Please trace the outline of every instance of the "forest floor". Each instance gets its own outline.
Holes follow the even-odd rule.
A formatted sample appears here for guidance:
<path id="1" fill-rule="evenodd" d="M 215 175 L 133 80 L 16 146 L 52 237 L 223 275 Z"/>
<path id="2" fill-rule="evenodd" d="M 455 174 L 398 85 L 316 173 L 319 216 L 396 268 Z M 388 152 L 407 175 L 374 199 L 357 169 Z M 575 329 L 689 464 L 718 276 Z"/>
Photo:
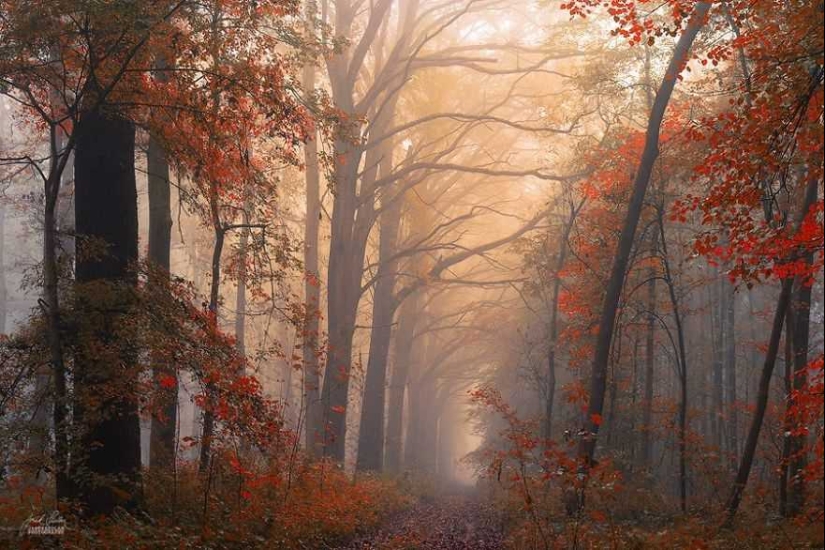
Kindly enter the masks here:
<path id="1" fill-rule="evenodd" d="M 461 493 L 421 499 L 410 507 L 388 518 L 374 531 L 357 539 L 338 550 L 400 550 L 413 548 L 423 550 L 488 550 L 501 549 L 503 545 L 503 532 L 500 517 L 490 504 L 485 503 L 482 498 L 470 493 Z"/>

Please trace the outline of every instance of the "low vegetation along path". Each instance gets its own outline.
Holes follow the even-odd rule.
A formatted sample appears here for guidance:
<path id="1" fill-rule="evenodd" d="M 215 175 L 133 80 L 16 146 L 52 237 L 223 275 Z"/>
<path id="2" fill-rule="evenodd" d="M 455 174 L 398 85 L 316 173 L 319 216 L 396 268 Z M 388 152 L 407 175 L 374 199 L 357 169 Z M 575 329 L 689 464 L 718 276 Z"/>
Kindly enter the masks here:
<path id="1" fill-rule="evenodd" d="M 438 549 L 475 550 L 490 550 L 502 548 L 502 531 L 500 519 L 491 506 L 476 496 L 464 495 L 454 495 L 422 500 L 408 509 L 387 519 L 379 529 L 368 536 L 360 538 L 345 548 L 347 550 L 370 550 L 407 549 L 434 550 Z"/>

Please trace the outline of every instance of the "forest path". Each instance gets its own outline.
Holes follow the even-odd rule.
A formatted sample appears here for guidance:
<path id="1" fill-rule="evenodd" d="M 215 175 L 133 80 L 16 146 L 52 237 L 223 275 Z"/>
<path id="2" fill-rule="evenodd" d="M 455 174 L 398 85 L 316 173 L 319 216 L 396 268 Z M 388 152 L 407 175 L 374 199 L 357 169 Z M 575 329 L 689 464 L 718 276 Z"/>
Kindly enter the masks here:
<path id="1" fill-rule="evenodd" d="M 499 517 L 493 508 L 480 497 L 473 495 L 462 494 L 444 496 L 432 499 L 423 499 L 404 511 L 389 518 L 374 532 L 367 536 L 358 539 L 340 550 L 405 550 L 409 549 L 424 550 L 494 550 L 503 548 L 501 524 Z"/>

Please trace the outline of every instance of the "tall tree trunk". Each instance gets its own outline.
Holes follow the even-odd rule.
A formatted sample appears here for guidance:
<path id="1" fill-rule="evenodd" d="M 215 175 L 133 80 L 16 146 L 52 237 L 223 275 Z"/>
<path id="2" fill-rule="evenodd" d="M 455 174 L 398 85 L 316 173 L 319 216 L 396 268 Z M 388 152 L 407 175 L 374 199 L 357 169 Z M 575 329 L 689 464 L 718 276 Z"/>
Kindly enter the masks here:
<path id="1" fill-rule="evenodd" d="M 662 262 L 664 269 L 664 276 L 667 286 L 676 330 L 679 362 L 678 377 L 680 394 L 678 420 L 679 427 L 678 432 L 679 464 L 679 488 L 680 506 L 682 513 L 687 513 L 687 419 L 688 403 L 687 376 L 688 368 L 684 332 L 678 299 L 676 295 L 675 283 L 671 269 L 664 226 L 664 214 L 660 209 L 657 226 L 659 230 L 662 249 Z"/>
<path id="2" fill-rule="evenodd" d="M 735 289 L 733 285 L 727 278 L 723 277 L 721 292 L 723 297 L 724 313 L 723 334 L 724 368 L 726 376 L 725 391 L 726 389 L 727 420 L 729 453 L 733 471 L 738 463 L 738 414 L 736 406 L 737 394 L 735 315 Z"/>
<path id="3" fill-rule="evenodd" d="M 759 383 L 757 398 L 753 417 L 730 498 L 727 504 L 727 524 L 731 525 L 737 511 L 747 484 L 755 455 L 758 440 L 768 403 L 770 384 L 779 347 L 783 325 L 790 302 L 794 282 L 793 278 L 783 279 L 773 322 L 771 334 Z M 795 231 L 798 231 L 804 217 L 816 200 L 818 182 L 817 178 L 809 178 L 805 192 L 805 196 Z"/>
<path id="4" fill-rule="evenodd" d="M 808 350 L 810 343 L 810 313 L 812 290 L 812 285 L 803 280 L 799 280 L 793 293 L 791 309 L 793 323 L 788 325 L 788 330 L 792 331 L 793 375 L 791 381 L 792 391 L 790 401 L 791 406 L 796 405 L 796 395 L 807 387 L 807 376 Z M 793 435 L 790 439 L 790 459 L 789 470 L 790 492 L 788 502 L 788 515 L 798 515 L 803 509 L 805 502 L 805 480 L 803 472 L 807 464 L 807 437 L 803 434 Z M 813 254 L 807 254 L 805 260 L 809 267 L 813 264 Z M 816 201 L 818 189 L 814 184 L 812 203 Z"/>
<path id="5" fill-rule="evenodd" d="M 245 331 L 246 327 L 247 289 L 247 270 L 246 265 L 248 258 L 248 245 L 250 233 L 249 228 L 245 227 L 240 230 L 239 234 L 238 269 L 235 305 L 235 323 L 234 321 L 235 344 L 236 348 L 241 355 L 245 354 L 246 346 Z"/>
<path id="6" fill-rule="evenodd" d="M 323 440 L 322 424 L 323 412 L 319 396 L 320 392 L 319 350 L 320 312 L 319 232 L 321 215 L 320 202 L 320 176 L 318 160 L 317 134 L 304 145 L 306 200 L 306 214 L 304 232 L 304 268 L 306 272 L 304 288 L 305 316 L 302 331 L 302 361 L 304 372 L 304 388 L 306 404 L 305 431 L 306 436 L 305 447 L 310 456 L 317 455 L 317 447 Z M 316 71 L 314 65 L 308 64 L 303 68 L 303 87 L 308 92 L 315 89 Z M 316 16 L 316 4 L 310 0 L 307 4 L 306 15 L 310 25 Z"/>
<path id="7" fill-rule="evenodd" d="M 4 256 L 5 242 L 5 227 L 6 209 L 5 204 L 0 198 L 0 334 L 5 334 L 6 330 L 8 306 L 8 296 Z"/>
<path id="8" fill-rule="evenodd" d="M 355 238 L 356 211 L 358 199 L 356 191 L 357 179 L 357 168 L 360 163 L 360 153 L 356 153 L 345 135 L 336 139 L 335 151 L 337 160 L 335 174 L 336 191 L 334 195 L 328 270 L 328 350 L 321 397 L 323 408 L 323 454 L 342 463 L 345 458 L 346 420 L 351 369 L 353 338 L 360 292 L 363 264 L 363 255 L 359 253 L 360 247 Z M 353 128 L 346 135 L 354 133 Z"/>
<path id="9" fill-rule="evenodd" d="M 373 309 L 369 356 L 365 384 L 364 402 L 362 407 L 357 460 L 356 466 L 359 471 L 379 471 L 383 469 L 384 449 L 384 439 L 385 403 L 387 367 L 395 308 L 393 291 L 395 287 L 398 263 L 393 257 L 396 253 L 399 226 L 400 222 L 402 201 L 396 199 L 388 209 L 383 212 L 380 219 L 379 263 L 373 299 Z"/>
<path id="10" fill-rule="evenodd" d="M 783 377 L 786 407 L 783 422 L 783 431 L 779 486 L 779 506 L 780 516 L 788 517 L 788 481 L 792 449 L 792 439 L 790 435 L 792 427 L 790 412 L 792 406 L 791 397 L 793 389 L 793 369 L 794 371 L 792 332 L 786 330 L 784 346 L 784 370 Z M 793 325 L 792 308 L 788 307 L 785 322 L 788 328 Z"/>
<path id="11" fill-rule="evenodd" d="M 170 171 L 164 147 L 155 136 L 150 135 L 147 152 L 147 167 L 149 215 L 148 259 L 153 269 L 151 277 L 169 280 L 172 219 L 171 214 Z M 155 391 L 158 401 L 158 408 L 161 418 L 152 416 L 150 439 L 150 465 L 165 471 L 174 469 L 176 459 L 177 437 L 178 395 L 177 374 L 173 365 L 162 364 L 159 354 L 150 352 L 155 383 Z M 158 382 L 159 375 L 174 380 L 175 384 L 171 388 Z M 157 282 L 163 286 L 166 280 Z M 150 279 L 150 284 L 156 282 Z"/>
<path id="12" fill-rule="evenodd" d="M 641 460 L 644 467 L 649 469 L 652 465 L 652 445 L 651 441 L 652 419 L 652 411 L 654 395 L 655 347 L 656 305 L 656 270 L 652 266 L 647 273 L 648 280 L 646 284 L 647 296 L 647 310 L 648 308 L 645 344 L 645 366 L 642 423 Z M 658 232 L 656 232 L 652 240 L 652 253 L 656 253 L 658 246 Z"/>
<path id="13" fill-rule="evenodd" d="M 658 144 L 661 125 L 679 73 L 688 57 L 691 46 L 703 26 L 711 4 L 707 2 L 697 2 L 684 31 L 676 45 L 670 62 L 655 99 L 648 125 L 644 149 L 634 183 L 631 198 L 615 255 L 601 314 L 591 375 L 590 398 L 585 422 L 591 436 L 582 438 L 579 454 L 585 472 L 592 463 L 603 410 L 610 350 L 618 306 L 637 227 L 654 164 L 659 152 Z"/>
<path id="14" fill-rule="evenodd" d="M 545 439 L 550 440 L 552 436 L 552 424 L 554 401 L 556 386 L 556 362 L 558 347 L 559 319 L 559 298 L 561 290 L 561 279 L 560 274 L 565 265 L 568 249 L 568 241 L 578 210 L 571 204 L 570 216 L 559 238 L 558 251 L 554 273 L 554 278 L 552 290 L 552 300 L 549 325 L 548 329 L 549 337 L 547 363 L 547 373 L 545 411 L 543 427 L 543 435 Z"/>
<path id="15" fill-rule="evenodd" d="M 724 354 L 724 309 L 721 298 L 721 288 L 722 284 L 718 270 L 714 267 L 711 271 L 713 282 L 710 287 L 710 300 L 709 304 L 711 321 L 711 335 L 713 352 L 711 397 L 713 436 L 713 443 L 721 457 L 722 456 L 725 440 L 724 435 L 724 416 L 723 412 L 724 384 L 723 358 Z"/>
<path id="16" fill-rule="evenodd" d="M 132 290 L 137 281 L 131 264 L 138 259 L 137 195 L 134 167 L 135 130 L 133 123 L 101 110 L 84 112 L 75 131 L 77 142 L 75 165 L 75 204 L 76 228 L 79 236 L 76 275 L 78 285 L 76 301 L 81 341 L 75 357 L 74 398 L 75 423 L 83 430 L 80 445 L 75 447 L 74 481 L 79 485 L 78 498 L 90 515 L 110 514 L 117 505 L 132 509 L 139 503 L 140 451 L 140 432 L 137 399 L 131 392 L 137 380 L 137 353 L 129 336 L 128 319 L 132 305 Z M 107 246 L 101 256 L 101 243 Z"/>
<path id="17" fill-rule="evenodd" d="M 394 341 L 394 358 L 389 389 L 389 398 L 386 443 L 385 470 L 391 474 L 397 474 L 401 471 L 403 459 L 403 428 L 405 393 L 411 367 L 413 342 L 415 337 L 415 328 L 418 311 L 420 292 L 416 292 L 406 298 L 400 309 L 398 317 L 398 324 Z"/>
<path id="18" fill-rule="evenodd" d="M 208 308 L 211 319 L 213 330 L 219 330 L 220 286 L 222 252 L 224 247 L 226 231 L 221 220 L 218 202 L 218 195 L 216 186 L 212 184 L 210 192 L 210 205 L 214 235 L 214 239 L 211 265 L 210 290 Z M 205 389 L 207 405 L 203 413 L 203 424 L 200 444 L 199 471 L 203 473 L 209 470 L 211 458 L 212 441 L 215 429 L 215 420 L 211 405 L 216 398 L 214 385 L 207 382 Z"/>

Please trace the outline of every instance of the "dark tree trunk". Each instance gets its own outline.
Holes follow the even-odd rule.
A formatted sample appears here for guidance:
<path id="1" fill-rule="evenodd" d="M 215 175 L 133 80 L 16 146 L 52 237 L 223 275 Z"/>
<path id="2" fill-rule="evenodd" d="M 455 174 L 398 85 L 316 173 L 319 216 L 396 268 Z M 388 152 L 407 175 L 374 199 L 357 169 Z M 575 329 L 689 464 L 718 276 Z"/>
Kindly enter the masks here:
<path id="1" fill-rule="evenodd" d="M 789 278 L 782 281 L 781 291 L 778 300 L 769 342 L 762 371 L 760 378 L 754 413 L 731 495 L 727 504 L 727 524 L 731 525 L 737 511 L 747 484 L 755 455 L 758 440 L 768 403 L 770 384 L 779 348 L 783 325 L 791 300 L 794 280 Z M 814 178 L 810 178 L 806 186 L 805 195 L 796 230 L 797 231 L 812 204 L 816 201 L 818 181 Z M 791 326 L 786 328 L 792 333 Z"/>
<path id="2" fill-rule="evenodd" d="M 81 432 L 80 445 L 75 446 L 74 479 L 78 486 L 78 499 L 90 515 L 110 514 L 117 505 L 132 509 L 139 503 L 140 437 L 137 396 L 130 394 L 136 380 L 136 352 L 128 325 L 136 277 L 131 265 L 138 259 L 137 197 L 134 167 L 135 128 L 131 122 L 98 109 L 82 114 L 75 132 L 77 142 L 75 164 L 75 207 L 76 229 L 79 236 L 76 275 L 78 285 L 76 301 L 80 341 L 74 367 L 74 419 Z"/>
<path id="3" fill-rule="evenodd" d="M 147 153 L 149 220 L 148 259 L 153 269 L 151 277 L 168 279 L 170 267 L 170 255 L 172 220 L 171 215 L 170 170 L 164 147 L 155 136 L 150 136 Z M 178 398 L 177 376 L 174 366 L 165 364 L 158 360 L 160 355 L 149 352 L 152 357 L 152 366 L 156 381 L 155 390 L 158 402 L 158 410 L 162 418 L 152 416 L 150 447 L 150 465 L 168 472 L 174 467 L 176 458 Z M 173 388 L 157 383 L 159 375 L 176 380 Z M 157 281 L 162 285 L 166 281 Z"/>
<path id="4" fill-rule="evenodd" d="M 208 309 L 213 326 L 213 330 L 218 330 L 219 320 L 221 263 L 226 234 L 221 220 L 218 202 L 217 188 L 213 184 L 210 194 L 210 202 L 214 235 L 214 240 L 211 264 L 210 291 Z M 215 420 L 212 406 L 217 398 L 215 386 L 207 382 L 205 386 L 207 405 L 203 413 L 203 424 L 200 443 L 199 472 L 204 473 L 210 468 L 212 442 L 215 430 Z"/>
<path id="5" fill-rule="evenodd" d="M 808 350 L 810 343 L 810 314 L 812 287 L 807 281 L 799 280 L 794 294 L 791 307 L 793 323 L 788 325 L 788 330 L 792 331 L 793 374 L 791 381 L 792 395 L 791 404 L 796 405 L 796 393 L 804 390 L 807 385 L 807 378 Z M 804 433 L 790 437 L 790 450 L 789 477 L 790 487 L 788 503 L 788 514 L 792 516 L 800 513 L 803 509 L 805 502 L 805 480 L 803 472 L 807 464 L 807 442 Z M 808 254 L 805 259 L 808 266 L 813 265 L 813 254 Z M 814 184 L 813 189 L 814 198 L 812 202 L 816 202 L 817 188 Z"/>
<path id="6" fill-rule="evenodd" d="M 591 436 L 582 438 L 579 452 L 583 468 L 587 470 L 592 463 L 603 410 L 611 345 L 618 307 L 636 231 L 654 164 L 659 152 L 659 135 L 665 112 L 683 64 L 687 60 L 691 46 L 703 26 L 711 4 L 707 2 L 698 2 L 681 37 L 677 43 L 667 70 L 656 97 L 649 120 L 644 148 L 634 183 L 630 201 L 614 259 L 601 314 L 591 375 L 590 397 L 585 424 Z"/>
<path id="7" fill-rule="evenodd" d="M 345 136 L 336 140 L 335 151 L 339 160 L 336 164 L 336 191 L 334 195 L 328 270 L 328 351 L 321 398 L 323 409 L 323 454 L 341 463 L 345 458 L 346 423 L 353 342 L 358 302 L 361 292 L 365 239 L 362 245 L 357 225 L 364 225 L 365 208 L 358 211 L 358 221 L 356 216 L 358 197 L 356 192 L 357 168 L 360 162 L 360 153 L 356 152 Z"/>
<path id="8" fill-rule="evenodd" d="M 756 406 L 731 495 L 727 503 L 728 523 L 732 523 L 745 489 L 753 462 L 756 450 L 759 435 L 766 410 L 769 397 L 769 388 L 779 347 L 784 320 L 790 300 L 790 296 L 793 283 L 793 279 L 787 279 L 783 281 L 776 309 L 768 347 L 762 372 L 760 377 L 756 402 Z"/>

